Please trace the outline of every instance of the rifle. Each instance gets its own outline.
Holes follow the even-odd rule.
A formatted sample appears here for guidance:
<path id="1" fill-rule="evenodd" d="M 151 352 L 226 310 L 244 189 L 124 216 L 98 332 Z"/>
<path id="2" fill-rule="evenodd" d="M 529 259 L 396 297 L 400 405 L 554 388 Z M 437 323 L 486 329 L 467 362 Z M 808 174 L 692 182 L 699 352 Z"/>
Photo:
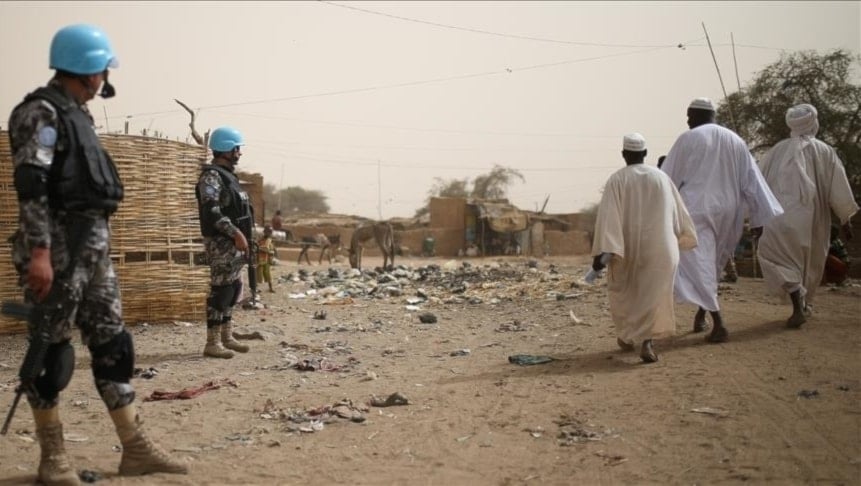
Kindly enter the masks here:
<path id="1" fill-rule="evenodd" d="M 66 273 L 74 270 L 80 248 L 84 245 L 86 237 L 93 228 L 94 219 L 88 216 L 69 213 L 67 224 L 67 241 L 70 258 L 65 269 L 56 275 L 47 296 L 38 307 L 32 304 L 12 301 L 5 301 L 0 304 L 0 313 L 16 319 L 28 321 L 34 330 L 28 337 L 28 348 L 19 371 L 20 382 L 15 391 L 16 395 L 2 427 L 0 435 L 6 435 L 9 427 L 22 395 L 34 386 L 35 382 L 44 370 L 47 351 L 51 345 L 50 324 L 50 316 L 55 311 L 62 310 L 66 298 L 72 294 L 66 283 L 62 283 Z M 74 359 L 72 356 L 72 367 Z"/>
<path id="2" fill-rule="evenodd" d="M 38 323 L 35 327 L 36 331 L 29 336 L 29 345 L 19 372 L 20 384 L 16 387 L 14 400 L 0 431 L 0 435 L 6 435 L 11 422 L 21 397 L 28 389 L 34 385 L 35 381 L 42 373 L 47 352 L 52 343 L 49 331 L 47 306 L 42 308 L 43 312 L 36 315 L 36 307 L 31 304 L 4 300 L 0 306 L 0 313 L 13 318 Z M 55 289 L 63 289 L 64 285 L 55 285 L 45 300 L 56 298 L 61 291 Z"/>
<path id="3" fill-rule="evenodd" d="M 249 241 L 248 262 L 248 272 L 249 286 L 251 290 L 252 298 L 251 303 L 252 307 L 256 304 L 257 288 L 257 255 L 259 246 L 256 241 Z"/>
<path id="4" fill-rule="evenodd" d="M 249 287 L 251 291 L 251 304 L 252 309 L 256 303 L 257 289 L 257 250 L 258 246 L 256 241 L 253 237 L 253 210 L 250 215 L 243 217 L 237 219 L 237 227 L 245 236 L 248 243 L 248 249 L 246 255 L 248 266 L 248 273 Z"/>

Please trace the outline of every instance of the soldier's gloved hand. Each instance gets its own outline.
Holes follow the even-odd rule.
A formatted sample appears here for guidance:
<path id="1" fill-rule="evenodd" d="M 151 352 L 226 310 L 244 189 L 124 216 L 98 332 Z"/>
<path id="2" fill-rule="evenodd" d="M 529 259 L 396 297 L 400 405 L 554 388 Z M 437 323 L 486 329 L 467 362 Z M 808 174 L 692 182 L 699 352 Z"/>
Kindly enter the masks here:
<path id="1" fill-rule="evenodd" d="M 38 301 L 43 300 L 49 293 L 53 280 L 54 275 L 50 257 L 50 249 L 36 247 L 31 252 L 31 258 L 28 271 L 27 280 L 28 286 Z"/>
<path id="2" fill-rule="evenodd" d="M 247 240 L 244 235 L 241 231 L 236 231 L 233 238 L 234 239 L 234 243 L 237 249 L 243 252 L 247 252 L 249 248 Z"/>
<path id="3" fill-rule="evenodd" d="M 850 222 L 848 222 L 842 226 L 842 230 L 844 235 L 844 237 L 847 241 L 852 239 L 854 235 L 853 236 L 853 232 L 852 227 Z"/>

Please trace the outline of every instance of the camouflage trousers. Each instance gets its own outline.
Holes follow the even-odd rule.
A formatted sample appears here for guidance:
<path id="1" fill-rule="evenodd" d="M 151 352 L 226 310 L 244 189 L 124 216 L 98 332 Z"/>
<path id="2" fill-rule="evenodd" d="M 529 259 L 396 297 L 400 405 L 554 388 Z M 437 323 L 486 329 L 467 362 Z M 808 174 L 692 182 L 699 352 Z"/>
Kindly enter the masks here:
<path id="1" fill-rule="evenodd" d="M 110 237 L 109 222 L 103 213 L 80 214 L 74 217 L 62 212 L 54 212 L 51 227 L 51 263 L 55 274 L 50 293 L 44 301 L 35 303 L 35 308 L 45 316 L 51 342 L 55 344 L 71 340 L 73 325 L 80 331 L 82 342 L 91 350 L 110 342 L 124 330 L 118 281 L 109 255 Z M 95 386 L 110 411 L 133 403 L 135 396 L 134 388 L 127 382 L 95 378 Z M 13 260 L 23 283 L 29 268 L 29 250 L 19 236 L 13 247 Z M 27 392 L 28 401 L 33 408 L 41 409 L 52 408 L 58 404 L 59 397 L 49 400 L 40 396 L 38 391 L 34 389 Z M 30 335 L 37 333 L 36 322 L 29 321 L 28 326 Z M 98 363 L 94 358 L 91 366 L 112 367 L 114 362 Z M 33 295 L 25 287 L 25 300 L 34 304 Z M 69 242 L 69 235 L 76 232 L 75 241 Z M 70 255 L 70 245 L 77 252 L 75 256 Z"/>
<path id="2" fill-rule="evenodd" d="M 211 304 L 214 300 L 219 299 L 217 288 L 229 285 L 236 285 L 236 281 L 241 283 L 241 273 L 246 263 L 246 255 L 237 249 L 231 238 L 217 236 L 204 239 L 204 246 L 207 260 L 210 267 L 210 292 L 207 301 L 207 325 L 214 325 L 229 322 L 232 318 L 232 309 L 239 297 L 235 296 L 230 305 L 224 306 L 224 310 L 220 310 Z"/>

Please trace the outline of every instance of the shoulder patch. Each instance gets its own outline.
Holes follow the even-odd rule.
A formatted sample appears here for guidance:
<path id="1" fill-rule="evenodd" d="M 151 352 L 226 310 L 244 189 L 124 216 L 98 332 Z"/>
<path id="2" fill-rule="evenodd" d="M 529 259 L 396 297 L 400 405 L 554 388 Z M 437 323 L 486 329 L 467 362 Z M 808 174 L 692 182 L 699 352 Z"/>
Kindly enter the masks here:
<path id="1" fill-rule="evenodd" d="M 51 126 L 44 126 L 38 130 L 37 135 L 37 139 L 40 146 L 47 147 L 54 147 L 56 143 L 57 139 L 57 132 L 55 128 Z"/>

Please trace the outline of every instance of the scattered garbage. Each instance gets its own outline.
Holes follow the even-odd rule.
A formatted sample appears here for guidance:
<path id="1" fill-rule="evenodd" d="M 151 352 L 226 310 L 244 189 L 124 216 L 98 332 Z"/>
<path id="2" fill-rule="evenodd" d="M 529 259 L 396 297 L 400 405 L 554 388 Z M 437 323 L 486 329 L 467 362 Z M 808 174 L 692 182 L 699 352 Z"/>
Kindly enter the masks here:
<path id="1" fill-rule="evenodd" d="M 133 375 L 134 378 L 138 378 L 151 379 L 158 375 L 158 369 L 151 367 L 146 369 L 138 368 L 134 368 Z"/>
<path id="2" fill-rule="evenodd" d="M 198 387 L 185 388 L 177 392 L 172 392 L 160 390 L 153 391 L 151 395 L 143 399 L 143 401 L 157 401 L 164 400 L 191 399 L 199 396 L 208 391 L 220 389 L 223 386 L 227 385 L 235 388 L 239 386 L 234 382 L 228 379 L 224 379 L 219 381 L 209 381 Z"/>
<path id="3" fill-rule="evenodd" d="M 454 357 L 459 356 L 466 356 L 470 355 L 471 351 L 467 348 L 462 348 L 464 349 L 459 349 L 451 352 L 449 355 Z"/>
<path id="4" fill-rule="evenodd" d="M 722 418 L 729 416 L 729 412 L 725 410 L 709 407 L 700 407 L 691 409 L 691 412 L 705 414 L 715 416 Z"/>
<path id="5" fill-rule="evenodd" d="M 393 406 L 408 405 L 409 401 L 407 397 L 398 392 L 390 394 L 387 398 L 383 399 L 376 396 L 372 396 L 368 404 L 375 407 L 386 407 Z"/>
<path id="6" fill-rule="evenodd" d="M 554 361 L 553 357 L 546 356 L 542 356 L 522 354 L 514 355 L 508 357 L 509 363 L 515 364 L 523 366 L 530 365 L 535 365 L 548 363 Z"/>
<path id="7" fill-rule="evenodd" d="M 81 470 L 78 474 L 79 478 L 82 482 L 89 483 L 94 483 L 104 478 L 101 474 L 95 471 L 87 470 Z"/>

